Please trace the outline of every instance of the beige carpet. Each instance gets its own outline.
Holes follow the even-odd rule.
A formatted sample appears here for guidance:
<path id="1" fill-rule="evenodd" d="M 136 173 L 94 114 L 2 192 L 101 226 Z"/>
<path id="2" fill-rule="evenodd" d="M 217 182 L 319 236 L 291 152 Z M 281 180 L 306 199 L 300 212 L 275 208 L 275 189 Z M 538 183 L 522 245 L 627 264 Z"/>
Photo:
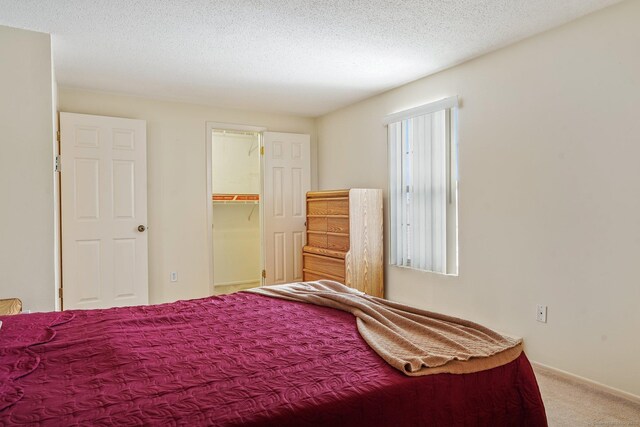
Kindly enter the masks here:
<path id="1" fill-rule="evenodd" d="M 259 280 L 254 282 L 237 284 L 235 285 L 214 285 L 214 291 L 213 295 L 219 295 L 232 293 L 260 286 Z"/>
<path id="2" fill-rule="evenodd" d="M 640 426 L 640 404 L 614 395 L 586 383 L 570 380 L 547 369 L 535 367 L 534 368 L 545 406 L 550 427 L 568 427 L 594 426 L 623 427 Z"/>

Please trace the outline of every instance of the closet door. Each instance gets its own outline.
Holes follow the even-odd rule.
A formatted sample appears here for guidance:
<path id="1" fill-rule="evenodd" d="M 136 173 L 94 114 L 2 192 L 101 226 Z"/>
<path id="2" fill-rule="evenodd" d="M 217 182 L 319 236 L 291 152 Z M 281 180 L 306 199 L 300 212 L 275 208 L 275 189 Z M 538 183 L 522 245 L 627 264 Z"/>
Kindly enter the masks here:
<path id="1" fill-rule="evenodd" d="M 264 150 L 263 163 L 264 179 L 263 189 L 264 211 L 263 221 L 265 260 L 265 285 L 302 281 L 302 250 L 305 244 L 306 224 L 306 192 L 310 190 L 310 135 L 302 134 L 264 132 L 263 136 Z"/>

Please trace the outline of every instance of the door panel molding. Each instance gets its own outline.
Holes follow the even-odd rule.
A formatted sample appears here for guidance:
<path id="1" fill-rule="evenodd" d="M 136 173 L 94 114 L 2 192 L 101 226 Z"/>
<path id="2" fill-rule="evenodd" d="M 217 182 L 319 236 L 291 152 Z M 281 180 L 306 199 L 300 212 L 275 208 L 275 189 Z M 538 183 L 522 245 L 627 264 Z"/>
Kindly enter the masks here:
<path id="1" fill-rule="evenodd" d="M 63 278 L 62 285 L 65 309 L 88 309 L 147 304 L 149 296 L 148 287 L 148 233 L 138 231 L 138 225 L 147 226 L 146 121 L 60 112 L 61 198 L 61 248 Z"/>
<path id="2" fill-rule="evenodd" d="M 264 151 L 263 162 L 263 198 L 264 202 L 263 233 L 264 246 L 268 249 L 265 254 L 266 285 L 302 281 L 302 249 L 305 243 L 306 229 L 305 223 L 306 217 L 306 192 L 310 190 L 310 136 L 306 134 L 263 132 Z"/>

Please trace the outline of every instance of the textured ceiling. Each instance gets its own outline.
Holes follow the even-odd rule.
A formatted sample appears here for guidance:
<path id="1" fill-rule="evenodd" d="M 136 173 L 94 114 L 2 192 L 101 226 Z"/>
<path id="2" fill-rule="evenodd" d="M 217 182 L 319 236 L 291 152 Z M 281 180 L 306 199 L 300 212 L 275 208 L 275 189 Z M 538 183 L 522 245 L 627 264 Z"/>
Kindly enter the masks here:
<path id="1" fill-rule="evenodd" d="M 164 99 L 181 100 L 224 107 L 290 113 L 311 116 L 319 115 L 466 60 L 618 2 L 612 0 L 241 0 L 0 0 L 0 24 L 52 34 L 56 72 L 59 85 L 118 92 Z"/>

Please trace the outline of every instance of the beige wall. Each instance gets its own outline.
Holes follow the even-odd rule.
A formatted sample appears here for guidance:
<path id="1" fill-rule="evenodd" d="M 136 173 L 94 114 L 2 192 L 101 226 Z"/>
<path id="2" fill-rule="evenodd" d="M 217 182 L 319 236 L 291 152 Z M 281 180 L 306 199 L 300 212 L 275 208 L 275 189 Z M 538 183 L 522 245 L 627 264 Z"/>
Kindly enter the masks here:
<path id="1" fill-rule="evenodd" d="M 261 282 L 261 240 L 259 210 L 258 206 L 249 204 L 241 205 L 218 204 L 213 206 L 213 216 L 214 228 L 213 232 L 214 264 L 214 282 L 216 286 L 232 285 Z"/>
<path id="2" fill-rule="evenodd" d="M 59 88 L 59 111 L 142 119 L 147 121 L 149 261 L 150 303 L 160 303 L 209 295 L 209 260 L 207 207 L 210 199 L 206 193 L 206 174 L 205 127 L 207 121 L 263 126 L 275 131 L 306 133 L 311 135 L 312 153 L 316 151 L 315 124 L 313 119 L 282 115 L 222 109 L 197 105 L 162 101 L 64 88 Z M 178 283 L 170 283 L 169 276 L 171 271 L 178 271 Z M 312 163 L 312 185 L 317 185 L 316 168 Z"/>
<path id="3" fill-rule="evenodd" d="M 460 112 L 460 200 L 459 204 L 460 276 L 452 278 L 390 266 L 385 273 L 388 298 L 475 320 L 505 332 L 524 337 L 528 356 L 534 360 L 640 396 L 640 338 L 640 275 L 637 270 L 640 253 L 640 61 L 640 1 L 627 1 L 546 33 L 322 117 L 318 121 L 320 189 L 367 186 L 387 189 L 386 129 L 381 125 L 384 115 L 456 94 L 463 100 Z M 535 304 L 548 304 L 548 324 L 535 322 Z"/>
<path id="4" fill-rule="evenodd" d="M 54 211 L 53 215 L 54 223 L 54 285 L 56 294 L 54 308 L 58 312 L 61 308 L 61 300 L 59 296 L 58 290 L 61 286 L 61 273 L 60 234 L 61 230 L 60 221 L 60 195 L 59 191 L 60 185 L 60 174 L 54 171 L 52 184 L 53 188 Z M 53 152 L 53 156 L 59 155 L 59 145 L 57 135 L 59 130 L 58 109 L 58 87 L 55 72 L 55 67 L 52 54 L 52 107 L 53 129 L 53 142 L 52 146 Z"/>
<path id="5" fill-rule="evenodd" d="M 53 148 L 54 133 L 52 115 L 54 85 L 52 75 L 50 35 L 0 26 L 0 217 L 0 298 L 17 297 L 22 299 L 25 310 L 38 311 L 54 310 L 55 305 L 54 241 Z"/>

